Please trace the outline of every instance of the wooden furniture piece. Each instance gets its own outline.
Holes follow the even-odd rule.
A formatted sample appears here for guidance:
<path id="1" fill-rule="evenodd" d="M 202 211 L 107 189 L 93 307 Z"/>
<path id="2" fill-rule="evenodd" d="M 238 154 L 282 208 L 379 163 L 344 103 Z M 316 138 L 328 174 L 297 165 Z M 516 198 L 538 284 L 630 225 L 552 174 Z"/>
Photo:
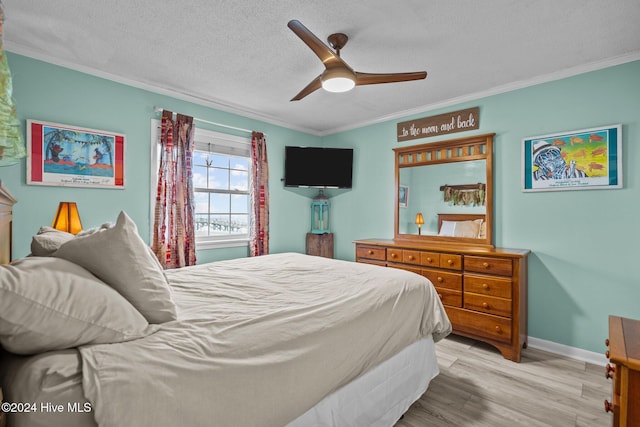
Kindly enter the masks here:
<path id="1" fill-rule="evenodd" d="M 612 402 L 605 400 L 605 411 L 613 413 L 613 427 L 630 427 L 640 426 L 640 321 L 616 316 L 609 316 L 609 337 L 604 343 L 609 347 L 606 356 L 610 362 L 606 366 L 606 378 L 613 378 L 612 393 Z"/>
<path id="2" fill-rule="evenodd" d="M 434 243 L 376 239 L 356 240 L 356 261 L 407 270 L 423 275 L 433 283 L 453 325 L 453 333 L 476 339 L 493 345 L 508 359 L 520 363 L 521 349 L 527 345 L 527 264 L 528 250 L 472 247 L 465 245 L 451 245 Z"/>
<path id="3" fill-rule="evenodd" d="M 12 207 L 17 201 L 0 182 L 0 235 L 4 236 L 8 236 L 8 239 L 1 239 L 0 244 L 0 265 L 9 263 L 12 258 Z"/>
<path id="4" fill-rule="evenodd" d="M 311 233 L 307 233 L 306 238 L 306 254 L 311 255 L 320 256 L 328 258 L 334 258 L 334 238 L 333 233 L 317 234 Z"/>
<path id="5" fill-rule="evenodd" d="M 492 183 L 493 139 L 495 134 L 491 133 L 462 138 L 411 146 L 395 148 L 395 171 L 394 240 L 427 241 L 433 242 L 463 244 L 471 246 L 493 247 L 493 187 Z M 484 219 L 485 235 L 473 238 L 446 236 L 439 235 L 440 228 L 437 215 L 444 212 L 453 214 L 473 216 Z M 475 188 L 484 187 L 484 202 L 475 206 L 454 206 L 449 202 L 445 202 L 441 188 L 446 187 L 467 187 L 466 183 Z M 423 213 L 425 222 L 420 235 L 413 223 L 417 213 Z M 410 193 L 406 206 L 400 203 L 400 186 L 408 186 Z"/>
<path id="6" fill-rule="evenodd" d="M 0 181 L 0 236 L 4 236 L 0 240 L 0 265 L 9 263 L 12 258 L 11 254 L 12 246 L 12 206 L 17 202 Z M 6 427 L 6 414 L 0 410 L 0 427 Z M 0 388 L 0 403 L 3 402 L 3 397 L 2 388 Z"/>

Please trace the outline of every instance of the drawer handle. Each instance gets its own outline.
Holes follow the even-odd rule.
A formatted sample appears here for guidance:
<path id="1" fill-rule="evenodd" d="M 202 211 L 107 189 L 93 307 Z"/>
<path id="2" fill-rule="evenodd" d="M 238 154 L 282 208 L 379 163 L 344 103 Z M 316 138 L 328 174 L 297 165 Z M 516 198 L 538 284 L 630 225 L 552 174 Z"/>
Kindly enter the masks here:
<path id="1" fill-rule="evenodd" d="M 496 325 L 495 328 L 496 332 L 501 333 L 502 333 L 502 330 L 500 326 L 498 325 Z"/>
<path id="2" fill-rule="evenodd" d="M 432 262 L 432 258 L 431 257 L 427 257 L 427 262 L 430 263 Z"/>
<path id="3" fill-rule="evenodd" d="M 437 278 L 437 281 L 441 283 L 442 282 L 445 280 L 441 277 L 439 275 Z"/>
<path id="4" fill-rule="evenodd" d="M 608 360 L 610 357 L 610 352 L 607 350 L 605 353 L 605 356 Z"/>
<path id="5" fill-rule="evenodd" d="M 368 253 L 369 255 L 373 255 L 374 253 L 374 251 L 373 250 L 369 250 Z"/>
<path id="6" fill-rule="evenodd" d="M 484 262 L 483 265 L 485 268 L 489 268 L 489 264 L 488 262 Z"/>
<path id="7" fill-rule="evenodd" d="M 489 308 L 489 304 L 487 302 L 483 302 L 482 305 L 483 308 L 487 309 Z"/>
<path id="8" fill-rule="evenodd" d="M 396 258 L 398 256 L 394 253 L 392 253 L 391 256 L 392 258 Z"/>
<path id="9" fill-rule="evenodd" d="M 614 405 L 607 400 L 605 400 L 604 403 L 605 412 L 613 412 L 614 408 Z"/>
<path id="10" fill-rule="evenodd" d="M 611 365 L 612 364 L 607 364 L 606 368 L 605 377 L 606 379 L 610 379 L 613 378 L 613 374 L 615 371 L 615 366 Z"/>
<path id="11" fill-rule="evenodd" d="M 451 259 L 450 259 L 446 261 L 448 262 L 447 263 L 450 265 L 451 265 L 455 262 Z"/>
<path id="12" fill-rule="evenodd" d="M 609 341 L 608 337 L 605 341 L 605 344 L 608 348 L 609 346 Z"/>
<path id="13" fill-rule="evenodd" d="M 409 255 L 408 259 L 411 261 L 415 259 L 413 255 Z"/>
<path id="14" fill-rule="evenodd" d="M 489 289 L 489 285 L 485 283 L 484 284 L 483 282 L 482 287 L 484 290 L 488 290 Z"/>

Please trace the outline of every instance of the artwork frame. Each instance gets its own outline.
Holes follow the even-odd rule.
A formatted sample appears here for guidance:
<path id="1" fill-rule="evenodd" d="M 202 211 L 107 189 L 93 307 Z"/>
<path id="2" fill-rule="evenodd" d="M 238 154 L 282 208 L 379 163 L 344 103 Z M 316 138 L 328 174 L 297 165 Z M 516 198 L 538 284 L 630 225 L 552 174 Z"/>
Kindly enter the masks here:
<path id="1" fill-rule="evenodd" d="M 399 185 L 399 193 L 398 195 L 399 207 L 404 208 L 406 208 L 408 205 L 409 187 L 405 185 Z"/>
<path id="2" fill-rule="evenodd" d="M 124 189 L 125 152 L 126 136 L 123 134 L 57 123 L 27 119 L 27 184 L 32 185 L 117 189 Z"/>
<path id="3" fill-rule="evenodd" d="M 623 188 L 622 161 L 622 124 L 611 125 L 523 138 L 522 143 L 522 190 L 526 192 Z"/>

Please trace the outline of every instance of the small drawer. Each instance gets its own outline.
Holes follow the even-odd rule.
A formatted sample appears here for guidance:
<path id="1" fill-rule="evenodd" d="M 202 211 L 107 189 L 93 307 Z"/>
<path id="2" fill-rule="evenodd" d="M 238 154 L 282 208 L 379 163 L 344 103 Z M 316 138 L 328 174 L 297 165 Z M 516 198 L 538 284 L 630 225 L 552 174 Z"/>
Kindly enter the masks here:
<path id="1" fill-rule="evenodd" d="M 511 317 L 512 309 L 512 300 L 508 299 L 489 296 L 465 292 L 464 295 L 464 308 L 505 317 Z"/>
<path id="2" fill-rule="evenodd" d="M 462 307 L 462 292 L 445 288 L 435 287 L 437 293 L 444 306 L 445 305 L 458 307 Z"/>
<path id="3" fill-rule="evenodd" d="M 424 266 L 439 267 L 440 259 L 440 255 L 439 253 L 431 252 L 421 252 L 420 255 L 420 264 Z"/>
<path id="4" fill-rule="evenodd" d="M 421 274 L 432 282 L 435 287 L 444 288 L 460 291 L 462 291 L 462 275 L 457 273 L 447 272 L 440 270 L 422 269 Z"/>
<path id="5" fill-rule="evenodd" d="M 439 257 L 439 263 L 440 267 L 453 270 L 462 270 L 462 256 L 455 254 L 448 254 L 442 253 Z"/>
<path id="6" fill-rule="evenodd" d="M 368 259 L 362 258 L 358 258 L 357 261 L 359 263 L 370 264 L 372 265 L 385 266 L 387 265 L 385 261 L 379 260 Z"/>
<path id="7" fill-rule="evenodd" d="M 421 256 L 420 251 L 403 250 L 402 253 L 402 262 L 406 263 L 419 265 L 421 261 Z"/>
<path id="8" fill-rule="evenodd" d="M 488 257 L 466 256 L 464 265 L 465 271 L 482 272 L 482 273 L 506 276 L 511 276 L 513 271 L 512 260 L 507 258 L 494 258 Z"/>
<path id="9" fill-rule="evenodd" d="M 402 262 L 403 260 L 403 252 L 401 249 L 389 248 L 387 250 L 387 259 L 388 261 L 397 262 Z"/>
<path id="10" fill-rule="evenodd" d="M 421 269 L 418 267 L 414 267 L 404 264 L 399 264 L 390 262 L 386 264 L 389 267 L 400 269 L 418 274 L 421 274 Z"/>
<path id="11" fill-rule="evenodd" d="M 508 299 L 512 299 L 512 285 L 511 280 L 478 275 L 464 274 L 464 291 L 483 295 L 498 297 Z"/>
<path id="12" fill-rule="evenodd" d="M 371 259 L 385 261 L 386 259 L 386 248 L 382 247 L 370 246 L 357 246 L 356 251 L 356 258 L 359 259 L 365 258 L 366 259 Z"/>

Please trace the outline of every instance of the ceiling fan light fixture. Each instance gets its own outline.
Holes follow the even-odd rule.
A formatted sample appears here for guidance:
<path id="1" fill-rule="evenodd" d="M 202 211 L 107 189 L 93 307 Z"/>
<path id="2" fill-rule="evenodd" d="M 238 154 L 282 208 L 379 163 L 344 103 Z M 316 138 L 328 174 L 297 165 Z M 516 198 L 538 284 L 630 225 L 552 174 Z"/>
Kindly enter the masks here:
<path id="1" fill-rule="evenodd" d="M 346 92 L 354 88 L 356 84 L 355 81 L 355 74 L 349 70 L 342 68 L 333 68 L 331 69 L 327 69 L 322 73 L 321 82 L 323 89 L 327 91 L 336 93 L 339 92 Z"/>

